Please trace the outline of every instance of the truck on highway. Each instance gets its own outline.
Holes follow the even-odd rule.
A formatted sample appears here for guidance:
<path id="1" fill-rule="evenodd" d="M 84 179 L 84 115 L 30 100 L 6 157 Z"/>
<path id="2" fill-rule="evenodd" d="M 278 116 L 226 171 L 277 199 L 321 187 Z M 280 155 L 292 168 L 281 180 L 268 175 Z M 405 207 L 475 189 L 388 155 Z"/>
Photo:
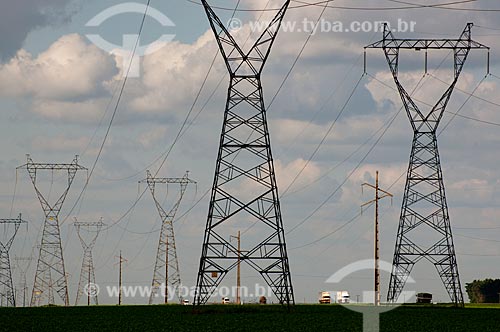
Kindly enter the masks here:
<path id="1" fill-rule="evenodd" d="M 350 302 L 350 296 L 348 291 L 337 291 L 336 298 L 336 302 L 340 304 L 349 304 Z"/>
<path id="2" fill-rule="evenodd" d="M 319 293 L 319 303 L 322 304 L 330 304 L 331 302 L 331 296 L 329 292 L 323 291 Z"/>

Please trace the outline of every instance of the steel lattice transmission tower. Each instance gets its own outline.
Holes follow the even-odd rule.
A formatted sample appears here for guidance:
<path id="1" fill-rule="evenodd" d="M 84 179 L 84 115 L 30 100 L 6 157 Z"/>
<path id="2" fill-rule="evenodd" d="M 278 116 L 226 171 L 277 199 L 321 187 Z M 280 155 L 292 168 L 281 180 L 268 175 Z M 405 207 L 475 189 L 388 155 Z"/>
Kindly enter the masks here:
<path id="1" fill-rule="evenodd" d="M 384 39 L 366 47 L 383 49 L 412 127 L 414 135 L 402 206 L 387 300 L 392 303 L 397 301 L 415 264 L 423 259 L 430 261 L 435 267 L 453 303 L 463 306 L 463 297 L 447 204 L 438 148 L 436 132 L 471 49 L 490 49 L 471 39 L 471 31 L 472 23 L 469 23 L 458 39 L 395 39 L 387 24 L 384 27 Z M 454 53 L 454 73 L 453 80 L 442 96 L 427 114 L 421 111 L 398 79 L 400 49 L 417 50 L 439 50 L 448 49 Z M 423 229 L 431 231 L 426 233 L 430 237 L 432 231 L 438 240 L 429 245 L 422 245 L 423 238 L 416 238 L 416 230 Z"/>
<path id="2" fill-rule="evenodd" d="M 152 283 L 152 291 L 149 300 L 149 304 L 153 303 L 154 299 L 164 295 L 163 302 L 168 303 L 168 291 L 167 287 L 171 287 L 174 291 L 179 301 L 182 301 L 180 294 L 181 279 L 176 247 L 173 224 L 178 209 L 189 184 L 195 184 L 197 183 L 189 178 L 189 171 L 181 178 L 154 178 L 148 170 L 147 173 L 147 178 L 138 183 L 147 183 L 149 189 L 161 219 L 162 224 L 160 234 Z M 162 206 L 156 195 L 156 184 L 180 184 L 180 190 L 179 197 L 171 209 L 167 212 Z M 160 288 L 164 290 L 164 294 L 160 293 Z"/>
<path id="3" fill-rule="evenodd" d="M 258 240 L 248 246 L 249 250 L 244 252 L 240 258 L 263 277 L 281 303 L 294 304 L 294 298 L 284 233 L 277 186 L 261 80 L 261 74 L 279 30 L 290 1 L 285 2 L 260 36 L 247 52 L 243 51 L 208 3 L 201 0 L 228 70 L 230 77 L 230 81 L 210 203 L 201 256 L 194 303 L 198 305 L 206 303 L 227 273 L 238 265 L 238 249 L 229 242 L 229 236 L 235 232 L 239 222 L 251 223 L 257 226 L 253 231 L 259 230 Z"/>
<path id="4" fill-rule="evenodd" d="M 34 163 L 30 156 L 27 154 L 27 164 L 23 165 L 17 168 L 26 168 L 28 172 L 45 216 L 39 254 L 30 306 L 40 305 L 46 297 L 49 304 L 54 304 L 54 291 L 58 294 L 64 305 L 69 306 L 69 300 L 68 289 L 61 242 L 59 222 L 58 216 L 78 170 L 87 170 L 86 168 L 78 164 L 78 155 L 70 164 Z M 56 202 L 52 204 L 45 199 L 37 184 L 37 173 L 40 171 L 66 171 L 68 176 L 68 181 L 65 189 Z"/>
<path id="5" fill-rule="evenodd" d="M 20 282 L 19 286 L 20 290 L 18 297 L 22 296 L 22 300 L 21 302 L 17 301 L 17 305 L 22 302 L 22 307 L 26 307 L 27 301 L 28 290 L 27 279 L 27 272 L 33 259 L 33 257 L 15 257 L 14 259 L 18 268 L 20 275 Z"/>
<path id="6" fill-rule="evenodd" d="M 1 303 L 8 307 L 16 307 L 15 295 L 12 278 L 12 273 L 10 261 L 9 252 L 19 228 L 22 223 L 26 223 L 27 222 L 21 219 L 21 213 L 17 219 L 0 219 L 0 225 L 6 226 L 6 232 L 8 225 L 14 225 L 14 230 L 10 236 L 6 235 L 6 242 L 0 242 L 0 296 L 2 300 Z"/>
<path id="7" fill-rule="evenodd" d="M 102 221 L 97 222 L 79 222 L 75 221 L 73 224 L 76 229 L 79 238 L 84 251 L 83 259 L 77 293 L 76 295 L 75 306 L 79 303 L 80 299 L 84 294 L 87 298 L 87 305 L 91 305 L 91 303 L 98 305 L 98 293 L 93 291 L 96 284 L 95 275 L 95 270 L 93 262 L 92 251 L 102 227 L 105 225 Z M 82 234 L 82 228 L 84 228 L 90 236 Z"/>

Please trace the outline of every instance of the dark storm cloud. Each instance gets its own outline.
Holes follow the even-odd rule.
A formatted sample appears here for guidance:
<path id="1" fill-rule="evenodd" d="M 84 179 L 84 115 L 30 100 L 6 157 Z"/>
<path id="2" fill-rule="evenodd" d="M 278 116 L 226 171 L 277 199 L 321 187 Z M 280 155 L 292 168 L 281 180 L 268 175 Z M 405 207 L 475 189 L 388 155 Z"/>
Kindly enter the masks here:
<path id="1" fill-rule="evenodd" d="M 17 0 L 13 1 L 5 0 L 0 0 L 0 30 L 2 33 L 2 42 L 0 45 L 0 60 L 6 60 L 12 56 L 22 47 L 23 43 L 27 36 L 33 29 L 50 25 L 57 24 L 69 19 L 70 15 L 66 10 L 67 6 L 72 0 Z"/>

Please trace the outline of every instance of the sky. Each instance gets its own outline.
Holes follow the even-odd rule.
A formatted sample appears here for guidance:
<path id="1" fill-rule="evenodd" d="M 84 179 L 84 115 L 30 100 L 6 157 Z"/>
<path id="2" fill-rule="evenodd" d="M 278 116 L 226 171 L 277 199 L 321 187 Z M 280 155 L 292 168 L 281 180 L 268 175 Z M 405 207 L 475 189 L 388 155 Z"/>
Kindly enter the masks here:
<path id="1" fill-rule="evenodd" d="M 416 8 L 389 0 L 334 1 L 323 13 L 322 28 L 312 34 L 302 26 L 304 21 L 315 23 L 324 8 L 320 6 L 294 7 L 287 12 L 284 24 L 296 24 L 294 31 L 280 31 L 262 77 L 295 296 L 297 302 L 317 302 L 318 291 L 347 289 L 353 297 L 373 288 L 372 271 L 359 272 L 335 286 L 324 281 L 347 264 L 373 257 L 373 209 L 367 209 L 358 217 L 361 203 L 373 199 L 373 192 L 360 190 L 363 182 L 373 183 L 376 169 L 380 172 L 381 187 L 394 194 L 394 199 L 381 201 L 381 258 L 391 263 L 412 139 L 411 129 L 381 49 L 367 51 L 367 75 L 363 75 L 363 47 L 382 38 L 382 31 L 350 32 L 329 31 L 332 25 L 384 21 L 413 23 L 415 31 L 397 31 L 396 36 L 407 38 L 457 38 L 469 21 L 474 23 L 472 38 L 490 47 L 491 75 L 485 78 L 487 53 L 483 50 L 472 51 L 442 121 L 439 148 L 462 286 L 476 279 L 499 277 L 500 193 L 497 169 L 500 158 L 494 149 L 500 144 L 499 111 L 500 43 L 499 6 L 497 1 L 479 0 L 437 8 Z M 228 82 L 228 75 L 202 7 L 186 0 L 164 1 L 151 0 L 151 7 L 174 23 L 167 26 L 148 16 L 139 41 L 146 53 L 127 81 L 101 155 L 82 196 L 87 173 L 78 173 L 60 214 L 61 233 L 71 304 L 75 301 L 83 251 L 72 222 L 102 220 L 108 226 L 100 233 L 93 252 L 97 283 L 102 287 L 117 285 L 119 251 L 127 260 L 123 267 L 123 284 L 150 286 L 161 224 L 149 192 L 137 182 L 145 178 L 147 168 L 163 177 L 181 177 L 187 169 L 197 184 L 188 188 L 174 225 L 182 282 L 189 287 L 195 286 L 213 176 Z M 125 13 L 107 19 L 99 26 L 87 26 L 92 17 L 123 1 L 25 0 L 0 3 L 0 29 L 6 32 L 0 48 L 0 144 L 4 156 L 0 161 L 0 210 L 6 218 L 22 214 L 28 225 L 20 228 L 10 252 L 15 286 L 19 288 L 20 270 L 13 257 L 34 256 L 26 277 L 31 290 L 44 216 L 26 170 L 15 168 L 25 164 L 29 153 L 35 162 L 70 162 L 77 154 L 81 165 L 92 168 L 106 134 L 127 66 L 119 52 L 101 49 L 87 37 L 95 33 L 114 45 L 122 45 L 125 35 L 137 35 L 142 19 L 141 13 Z M 401 52 L 400 79 L 425 111 L 438 100 L 451 76 L 454 61 L 447 51 L 429 52 L 429 75 L 424 75 L 424 52 Z M 255 39 L 254 22 L 269 20 L 276 12 L 259 10 L 280 8 L 280 0 L 240 1 L 239 9 L 234 16 L 243 25 L 231 31 L 242 45 Z M 414 290 L 433 293 L 436 302 L 449 300 L 433 266 L 422 261 L 413 269 Z M 37 181 L 45 196 L 53 203 L 66 186 L 66 173 L 39 173 Z M 177 200 L 178 188 L 171 185 L 156 192 L 168 208 Z M 247 267 L 242 268 L 242 284 L 250 286 L 265 282 Z M 237 1 L 212 0 L 214 6 L 234 8 Z M 390 274 L 382 272 L 382 298 L 386 295 Z M 222 22 L 228 22 L 233 11 L 218 9 Z M 125 298 L 127 304 L 147 304 L 147 298 Z M 99 303 L 117 303 L 102 291 Z M 234 285 L 235 273 L 228 275 L 223 285 Z M 250 232 L 242 240 L 243 247 L 257 233 Z M 3 242 L 12 230 L 4 228 Z M 166 34 L 170 40 L 157 41 Z M 421 0 L 411 3 L 429 4 Z"/>

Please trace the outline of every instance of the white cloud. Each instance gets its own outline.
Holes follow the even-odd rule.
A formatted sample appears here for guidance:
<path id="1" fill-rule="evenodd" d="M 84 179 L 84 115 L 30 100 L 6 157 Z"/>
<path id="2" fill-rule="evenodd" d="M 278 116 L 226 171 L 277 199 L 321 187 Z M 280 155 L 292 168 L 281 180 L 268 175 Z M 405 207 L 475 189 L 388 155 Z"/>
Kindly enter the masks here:
<path id="1" fill-rule="evenodd" d="M 32 110 L 36 113 L 46 118 L 54 120 L 63 120 L 81 123 L 96 123 L 97 121 L 105 111 L 109 101 L 104 98 L 97 99 L 92 99 L 81 101 L 62 101 L 47 99 L 36 100 L 32 106 Z"/>
<path id="2" fill-rule="evenodd" d="M 61 99 L 81 98 L 103 93 L 103 82 L 110 79 L 116 72 L 116 68 L 112 58 L 93 45 L 86 44 L 78 34 L 70 34 L 62 37 L 36 57 L 22 49 L 7 63 L 0 65 L 0 93 L 9 97 L 25 97 Z"/>
<path id="3" fill-rule="evenodd" d="M 145 148 L 149 148 L 153 146 L 156 143 L 165 138 L 165 135 L 167 131 L 166 127 L 158 127 L 147 131 L 140 135 L 139 140 L 139 141 L 143 146 Z"/>
<path id="4" fill-rule="evenodd" d="M 88 144 L 91 138 L 85 137 L 66 137 L 62 135 L 52 137 L 42 136 L 38 136 L 32 139 L 32 146 L 33 150 L 52 151 L 65 152 L 82 151 Z"/>

